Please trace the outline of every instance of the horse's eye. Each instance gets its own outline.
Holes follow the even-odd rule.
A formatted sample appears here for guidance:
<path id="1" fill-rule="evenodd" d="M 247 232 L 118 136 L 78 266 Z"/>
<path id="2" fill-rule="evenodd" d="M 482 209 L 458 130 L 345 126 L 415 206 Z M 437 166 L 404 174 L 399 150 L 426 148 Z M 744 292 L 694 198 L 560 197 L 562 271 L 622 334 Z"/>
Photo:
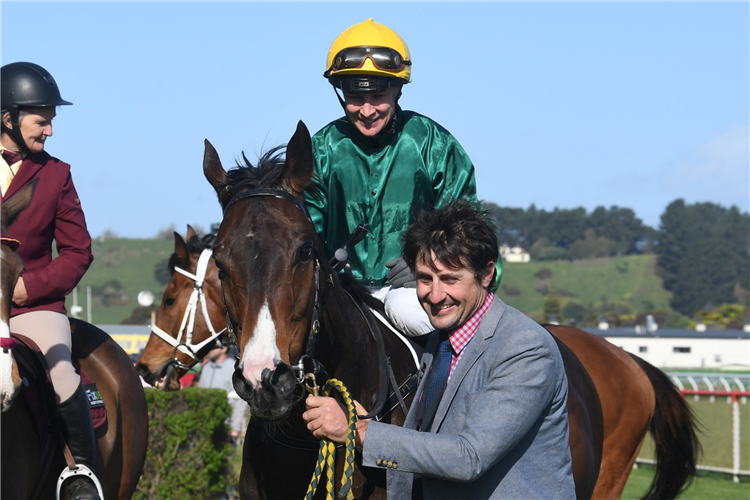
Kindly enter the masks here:
<path id="1" fill-rule="evenodd" d="M 306 244 L 300 249 L 299 258 L 300 262 L 306 262 L 310 261 L 313 255 L 313 249 L 312 245 L 308 244 Z"/>
<path id="2" fill-rule="evenodd" d="M 164 303 L 166 307 L 170 307 L 174 305 L 175 301 L 175 299 L 173 298 L 167 298 Z"/>

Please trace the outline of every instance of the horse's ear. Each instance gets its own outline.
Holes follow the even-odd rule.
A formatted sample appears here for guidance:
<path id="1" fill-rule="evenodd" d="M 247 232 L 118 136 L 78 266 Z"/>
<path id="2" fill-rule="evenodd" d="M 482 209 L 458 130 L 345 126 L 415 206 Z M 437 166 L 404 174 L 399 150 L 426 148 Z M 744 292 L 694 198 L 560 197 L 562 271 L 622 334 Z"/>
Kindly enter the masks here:
<path id="1" fill-rule="evenodd" d="M 186 265 L 190 263 L 189 252 L 187 246 L 180 234 L 175 231 L 174 234 L 175 252 L 182 262 Z"/>
<path id="2" fill-rule="evenodd" d="M 187 232 L 185 240 L 188 242 L 192 240 L 193 238 L 197 237 L 197 234 L 194 229 L 189 223 L 187 226 Z"/>
<path id="3" fill-rule="evenodd" d="M 309 186 L 312 180 L 314 172 L 312 146 L 311 138 L 309 131 L 303 122 L 299 121 L 295 132 L 287 145 L 286 154 L 286 175 L 290 185 L 294 193 L 298 198 L 303 199 L 305 189 Z"/>
<path id="4" fill-rule="evenodd" d="M 210 142 L 206 139 L 204 142 L 205 148 L 203 167 L 205 177 L 217 193 L 227 181 L 227 173 L 223 168 L 217 152 Z"/>
<path id="5" fill-rule="evenodd" d="M 2 227 L 5 229 L 14 223 L 19 214 L 28 207 L 32 200 L 35 189 L 39 179 L 37 178 L 23 188 L 9 199 L 4 201 L 0 207 L 0 216 Z"/>

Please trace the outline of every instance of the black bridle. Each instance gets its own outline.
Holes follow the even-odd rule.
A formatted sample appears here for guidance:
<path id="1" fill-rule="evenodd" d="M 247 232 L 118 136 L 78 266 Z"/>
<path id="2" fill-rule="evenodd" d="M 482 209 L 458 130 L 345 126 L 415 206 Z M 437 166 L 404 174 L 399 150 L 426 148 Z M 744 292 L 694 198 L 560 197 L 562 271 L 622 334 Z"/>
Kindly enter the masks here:
<path id="1" fill-rule="evenodd" d="M 321 295 L 320 282 L 320 261 L 316 251 L 314 249 L 314 277 L 315 295 L 312 318 L 309 326 L 306 351 L 292 367 L 298 385 L 309 384 L 315 385 L 315 379 L 321 375 L 327 377 L 324 366 L 314 358 L 316 338 L 320 330 L 320 299 Z M 286 200 L 291 202 L 300 209 L 311 224 L 313 223 L 308 210 L 300 200 L 291 194 L 280 189 L 262 188 L 256 188 L 238 194 L 227 203 L 223 210 L 224 215 L 233 205 L 242 200 L 255 197 L 268 196 Z M 224 292 L 223 281 L 221 281 L 221 294 L 227 320 L 227 326 L 231 340 L 235 348 L 238 362 L 240 349 L 237 340 L 235 324 L 229 312 Z M 329 275 L 328 282 L 333 285 L 333 278 Z M 312 381 L 308 380 L 312 377 Z"/>
<path id="2" fill-rule="evenodd" d="M 415 389 L 418 379 L 417 374 L 412 374 L 399 385 L 396 381 L 390 361 L 386 353 L 383 339 L 379 329 L 373 322 L 373 318 L 364 311 L 350 294 L 346 293 L 364 320 L 376 344 L 378 354 L 379 376 L 379 384 L 373 408 L 367 415 L 359 416 L 359 418 L 369 419 L 374 417 L 378 420 L 400 405 L 405 416 L 408 411 L 404 399 Z M 312 317 L 308 334 L 306 351 L 292 367 L 298 385 L 304 385 L 308 391 L 330 378 L 321 363 L 314 357 L 316 337 L 320 330 L 320 299 L 322 295 L 320 285 L 320 260 L 316 250 L 314 250 L 315 269 L 314 274 L 315 298 Z M 268 196 L 286 200 L 295 204 L 312 224 L 312 220 L 306 207 L 300 200 L 291 194 L 280 189 L 257 188 L 240 193 L 231 199 L 223 209 L 223 215 L 237 202 L 253 197 Z M 227 320 L 227 328 L 232 342 L 236 349 L 238 363 L 240 350 L 237 341 L 235 324 L 230 315 L 226 300 L 222 280 L 221 285 L 222 298 Z M 334 283 L 333 276 L 329 274 L 326 281 L 332 287 Z M 393 389 L 394 394 L 388 395 L 389 382 Z"/>

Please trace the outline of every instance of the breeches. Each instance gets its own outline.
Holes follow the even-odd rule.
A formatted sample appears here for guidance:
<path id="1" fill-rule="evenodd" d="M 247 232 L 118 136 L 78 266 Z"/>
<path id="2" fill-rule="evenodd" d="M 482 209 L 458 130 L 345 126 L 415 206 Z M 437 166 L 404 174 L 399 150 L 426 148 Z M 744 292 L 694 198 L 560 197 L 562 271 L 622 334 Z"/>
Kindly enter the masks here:
<path id="1" fill-rule="evenodd" d="M 35 311 L 11 317 L 10 322 L 10 331 L 24 335 L 36 342 L 45 358 L 47 363 L 55 392 L 58 398 L 58 403 L 65 401 L 71 396 L 80 384 L 80 376 L 76 373 L 71 360 L 71 332 L 68 317 L 60 313 L 49 311 Z"/>
<path id="2" fill-rule="evenodd" d="M 427 315 L 418 300 L 415 288 L 399 288 L 385 287 L 380 289 L 376 289 L 372 291 L 372 295 L 383 302 L 386 314 L 388 318 L 397 329 L 408 337 L 416 337 L 428 334 L 435 330 L 431 324 Z"/>

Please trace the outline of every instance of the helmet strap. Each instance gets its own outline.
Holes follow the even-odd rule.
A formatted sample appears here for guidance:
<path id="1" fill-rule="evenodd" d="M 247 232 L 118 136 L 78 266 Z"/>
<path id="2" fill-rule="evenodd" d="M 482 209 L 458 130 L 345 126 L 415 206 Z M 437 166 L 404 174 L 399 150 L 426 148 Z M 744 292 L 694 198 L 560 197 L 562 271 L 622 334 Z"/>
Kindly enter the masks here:
<path id="1" fill-rule="evenodd" d="M 20 110 L 18 106 L 5 110 L 10 113 L 11 124 L 13 128 L 6 127 L 4 122 L 2 122 L 2 132 L 7 134 L 14 142 L 18 148 L 19 153 L 24 156 L 30 152 L 21 133 L 19 121 Z"/>
<path id="2" fill-rule="evenodd" d="M 338 87 L 334 86 L 332 86 L 333 89 L 340 103 L 340 104 L 346 115 L 346 108 L 345 101 L 341 95 L 338 91 Z M 343 94 L 343 89 L 342 92 Z"/>

